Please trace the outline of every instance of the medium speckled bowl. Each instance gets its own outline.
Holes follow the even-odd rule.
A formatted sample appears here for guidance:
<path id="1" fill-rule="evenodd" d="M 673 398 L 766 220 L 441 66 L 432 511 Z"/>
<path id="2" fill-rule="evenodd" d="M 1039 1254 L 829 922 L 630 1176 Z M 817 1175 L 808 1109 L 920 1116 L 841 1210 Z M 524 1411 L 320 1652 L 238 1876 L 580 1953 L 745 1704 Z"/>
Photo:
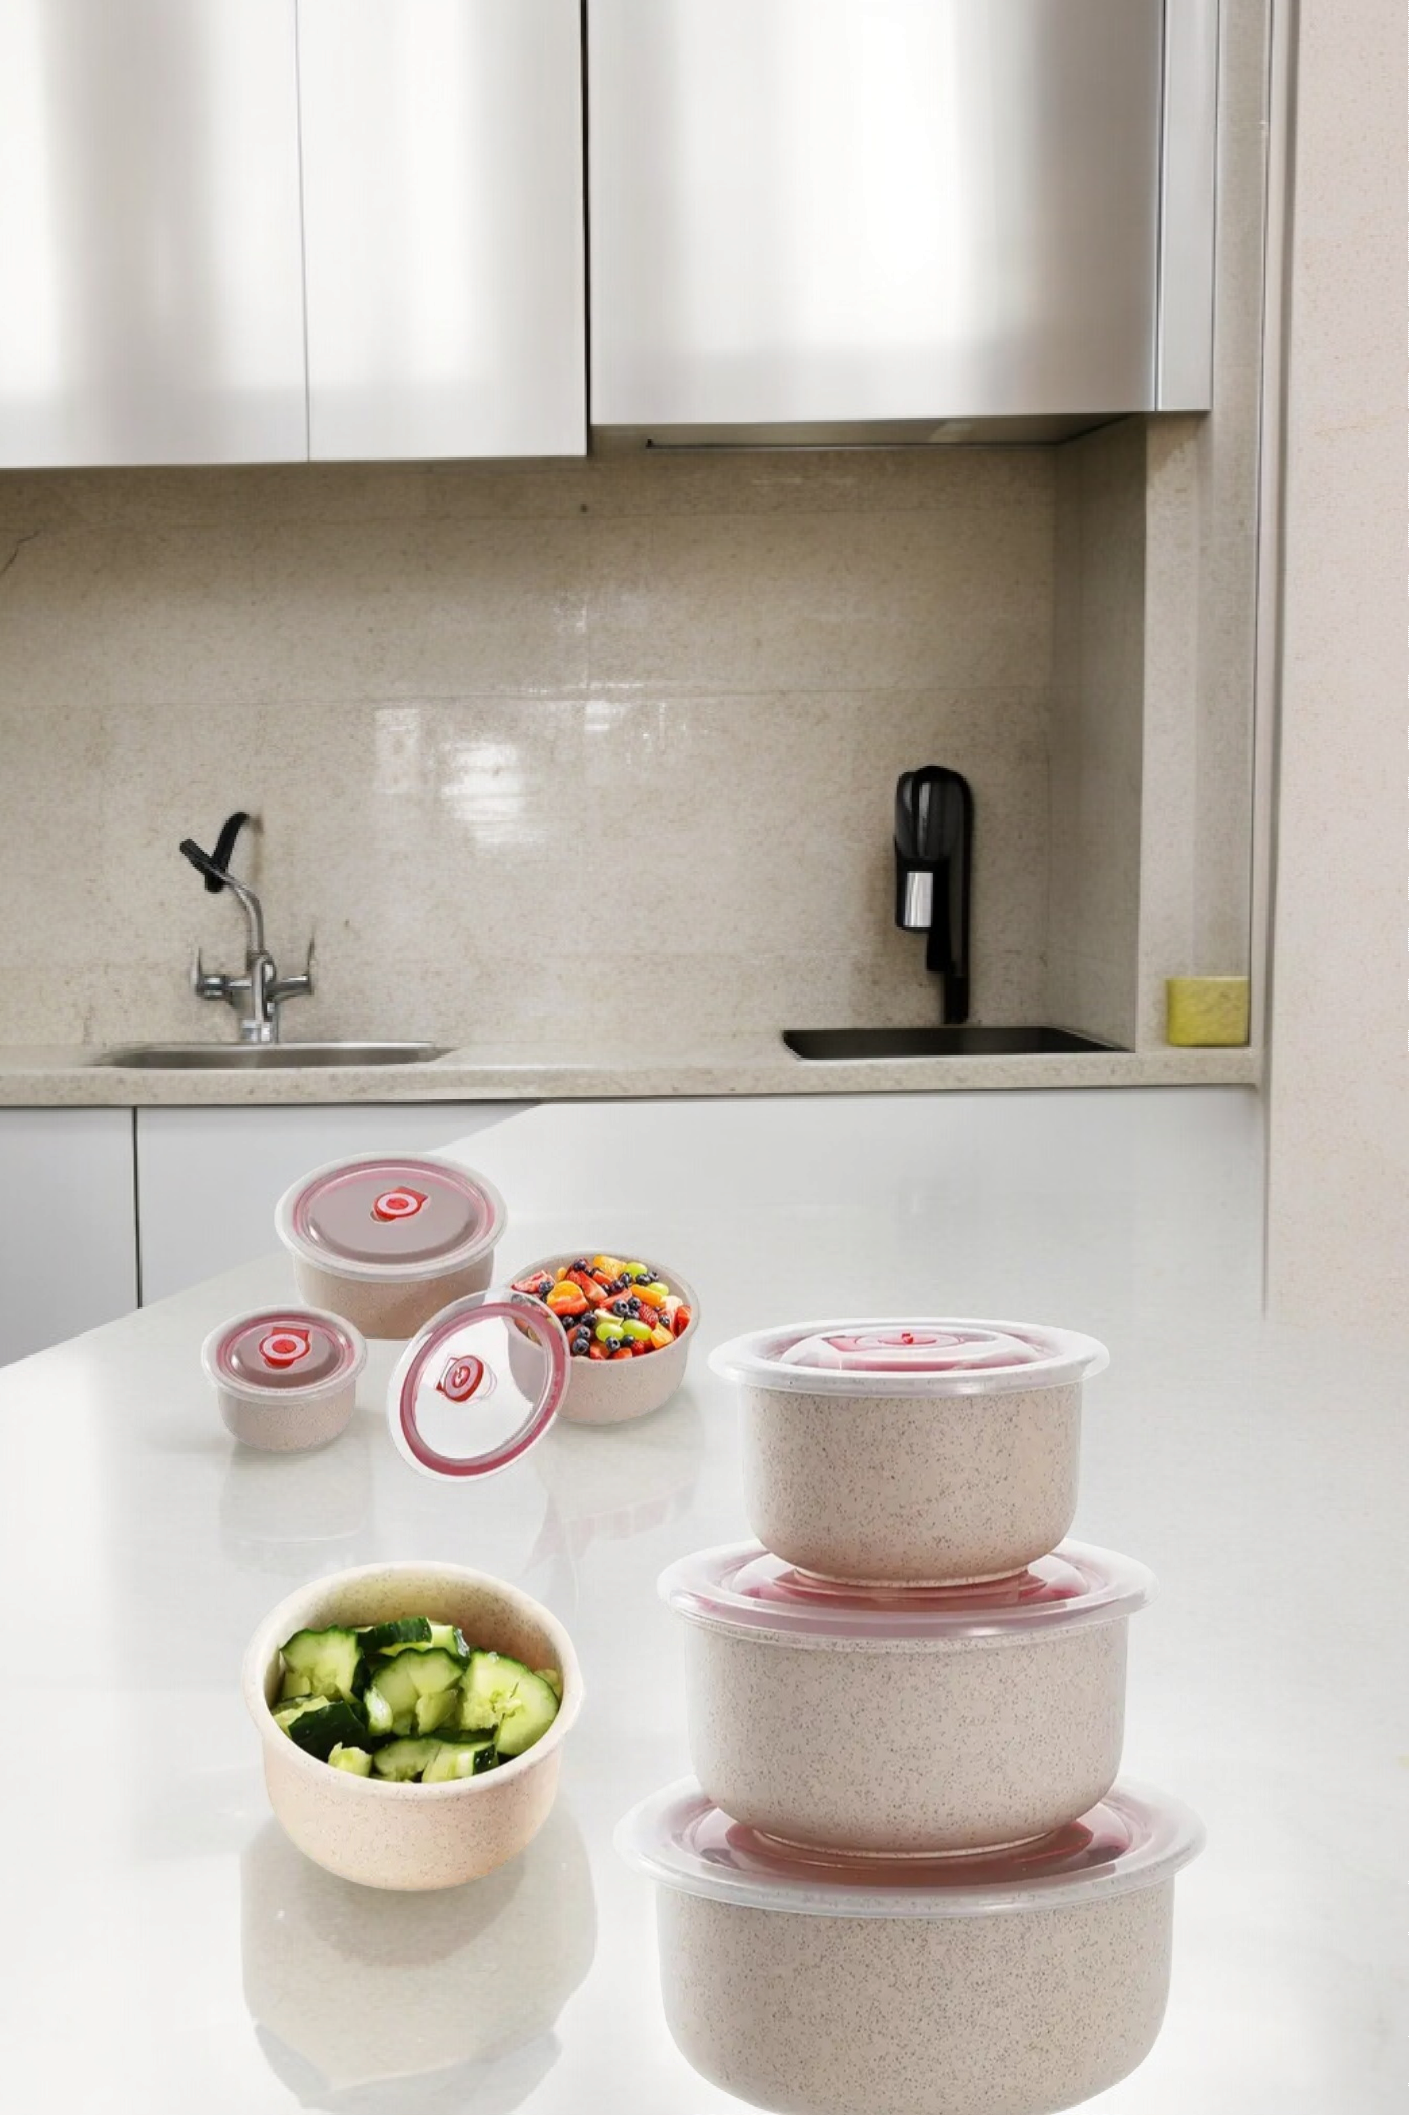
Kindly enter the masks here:
<path id="1" fill-rule="evenodd" d="M 1141 2063 L 1156 2038 L 1166 2006 L 1170 1968 L 1174 1875 L 1202 1848 L 1202 1827 L 1188 1810 L 1161 1795 L 1126 1786 L 1038 1851 L 995 1859 L 881 1865 L 784 1858 L 686 1784 L 654 1796 L 625 1819 L 616 1837 L 622 1855 L 657 1883 L 661 1981 L 667 2024 L 686 2061 L 723 2091 L 783 2115 L 1050 2115 L 1106 2090 Z"/>
<path id="2" fill-rule="evenodd" d="M 1123 1739 L 1127 1627 L 1154 1583 L 1144 1566 L 1071 1542 L 1013 1582 L 963 1589 L 886 1592 L 829 1585 L 794 1570 L 753 1545 L 735 1545 L 681 1560 L 662 1574 L 661 1595 L 686 1622 L 686 1692 L 691 1763 L 708 1796 L 734 1818 L 782 1842 L 871 1855 L 945 1855 L 1019 1844 L 1063 1827 L 1102 1798 L 1117 1775 Z"/>
<path id="3" fill-rule="evenodd" d="M 215 1391 L 220 1416 L 228 1431 L 245 1445 L 264 1451 L 290 1453 L 320 1448 L 339 1436 L 349 1423 L 355 1404 L 356 1382 L 366 1362 L 366 1346 L 359 1332 L 334 1312 L 288 1305 L 248 1311 L 222 1324 L 206 1338 L 201 1351 L 202 1366 Z"/>
<path id="4" fill-rule="evenodd" d="M 1010 1575 L 1057 1546 L 1070 1527 L 1077 1501 L 1082 1380 L 1107 1364 L 1106 1349 L 1088 1336 L 1023 1323 L 905 1318 L 794 1324 L 753 1332 L 715 1350 L 710 1367 L 737 1384 L 741 1401 L 745 1513 L 764 1546 L 809 1572 L 838 1581 L 914 1586 L 964 1583 Z"/>
<path id="5" fill-rule="evenodd" d="M 244 1696 L 263 1743 L 265 1780 L 274 1812 L 295 1845 L 324 1869 L 367 1886 L 405 1891 L 451 1887 L 490 1872 L 520 1852 L 541 1827 L 554 1802 L 563 1741 L 580 1711 L 583 1691 L 578 1662 L 565 1629 L 545 1607 L 507 1583 L 457 1565 L 415 1561 L 362 1567 L 315 1581 L 286 1598 L 266 1617 L 247 1649 L 243 1672 Z M 305 1754 L 276 1724 L 270 1707 L 279 1679 L 279 1648 L 299 1628 L 388 1621 L 411 1613 L 457 1624 L 475 1643 L 507 1653 L 534 1668 L 556 1666 L 564 1681 L 561 1708 L 545 1735 L 526 1752 L 480 1777 L 430 1786 L 357 1777 Z"/>
<path id="6" fill-rule="evenodd" d="M 370 1339 L 408 1340 L 441 1309 L 491 1283 L 495 1246 L 506 1222 L 503 1200 L 489 1180 L 439 1155 L 362 1155 L 326 1164 L 290 1186 L 276 1206 L 276 1232 L 290 1255 L 301 1298 L 342 1316 Z"/>
<path id="7" fill-rule="evenodd" d="M 670 1346 L 627 1361 L 571 1359 L 566 1392 L 557 1414 L 566 1421 L 585 1424 L 612 1424 L 646 1416 L 664 1405 L 684 1381 L 690 1347 L 701 1320 L 698 1297 L 685 1279 L 672 1269 L 657 1263 L 660 1279 L 691 1308 L 691 1321 Z M 541 1270 L 554 1271 L 585 1253 L 579 1248 L 536 1260 L 513 1273 L 515 1283 Z M 597 1249 L 593 1253 L 617 1255 L 615 1250 Z"/>

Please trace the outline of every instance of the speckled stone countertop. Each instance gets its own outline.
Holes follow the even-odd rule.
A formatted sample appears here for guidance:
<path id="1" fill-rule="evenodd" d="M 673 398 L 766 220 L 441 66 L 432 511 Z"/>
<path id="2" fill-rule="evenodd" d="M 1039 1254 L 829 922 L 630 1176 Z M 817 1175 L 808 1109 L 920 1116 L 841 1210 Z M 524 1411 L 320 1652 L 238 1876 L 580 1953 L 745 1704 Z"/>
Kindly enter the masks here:
<path id="1" fill-rule="evenodd" d="M 1260 1076 L 1260 1053 L 1252 1049 L 1185 1049 L 818 1063 L 797 1059 L 778 1038 L 755 1034 L 718 1040 L 688 1052 L 605 1046 L 569 1056 L 545 1048 L 488 1042 L 465 1046 L 433 1062 L 391 1066 L 290 1068 L 255 1072 L 125 1069 L 96 1064 L 97 1051 L 61 1046 L 0 1046 L 0 1106 L 144 1106 L 513 1100 L 902 1092 L 1128 1085 L 1255 1084 Z"/>

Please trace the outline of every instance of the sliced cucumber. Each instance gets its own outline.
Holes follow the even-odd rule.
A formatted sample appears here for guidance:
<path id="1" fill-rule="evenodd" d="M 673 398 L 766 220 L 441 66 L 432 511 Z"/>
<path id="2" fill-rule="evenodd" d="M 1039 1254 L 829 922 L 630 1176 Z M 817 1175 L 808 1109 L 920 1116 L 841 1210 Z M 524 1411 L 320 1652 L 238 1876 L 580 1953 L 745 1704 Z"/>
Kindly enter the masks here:
<path id="1" fill-rule="evenodd" d="M 330 1700 L 320 1697 L 306 1696 L 281 1704 L 274 1709 L 273 1716 L 284 1731 L 288 1732 L 293 1722 L 303 1715 L 328 1709 Z"/>
<path id="2" fill-rule="evenodd" d="M 535 1670 L 540 1680 L 546 1683 L 561 1704 L 563 1694 L 563 1683 L 561 1674 L 557 1670 L 546 1668 Z"/>
<path id="3" fill-rule="evenodd" d="M 493 1736 L 477 1736 L 466 1740 L 439 1741 L 437 1754 L 425 1769 L 421 1781 L 426 1784 L 455 1781 L 477 1775 L 493 1767 L 498 1758 Z"/>
<path id="4" fill-rule="evenodd" d="M 377 1776 L 401 1783 L 418 1777 L 435 1759 L 441 1744 L 432 1738 L 412 1739 L 395 1739 L 372 1756 L 372 1769 Z"/>
<path id="5" fill-rule="evenodd" d="M 548 1681 L 513 1658 L 490 1652 L 475 1652 L 464 1678 L 460 1725 L 464 1731 L 495 1729 L 499 1755 L 510 1758 L 523 1752 L 541 1737 L 558 1713 L 559 1701 Z"/>
<path id="6" fill-rule="evenodd" d="M 430 1642 L 432 1626 L 426 1617 L 410 1617 L 362 1627 L 358 1631 L 364 1652 L 368 1654 L 385 1651 L 405 1643 Z"/>
<path id="7" fill-rule="evenodd" d="M 437 1693 L 419 1696 L 416 1702 L 414 1714 L 415 1732 L 419 1735 L 429 1734 L 457 1719 L 460 1702 L 459 1686 L 451 1686 Z"/>
<path id="8" fill-rule="evenodd" d="M 366 1691 L 368 1723 L 376 1731 L 390 1731 L 403 1735 L 431 1730 L 425 1723 L 418 1723 L 417 1708 L 420 1701 L 454 1691 L 464 1670 L 456 1656 L 437 1647 L 409 1647 L 377 1661 Z M 454 1697 L 433 1723 L 443 1723 L 454 1709 Z"/>
<path id="9" fill-rule="evenodd" d="M 462 1667 L 468 1663 L 471 1649 L 457 1626 L 428 1622 L 425 1627 L 426 1633 L 413 1639 L 393 1640 L 381 1649 L 387 1657 L 407 1651 L 447 1651 L 458 1660 Z"/>
<path id="10" fill-rule="evenodd" d="M 333 1747 L 327 1758 L 332 1767 L 348 1773 L 365 1777 L 371 1774 L 373 1758 L 369 1752 L 356 1746 L 346 1746 L 340 1743 Z"/>
<path id="11" fill-rule="evenodd" d="M 319 1700 L 311 1707 L 302 1710 L 284 1727 L 290 1738 L 308 1753 L 326 1761 L 334 1747 L 340 1744 L 355 1746 L 367 1740 L 366 1721 L 357 1708 L 340 1700 L 333 1702 Z"/>
<path id="12" fill-rule="evenodd" d="M 320 1630 L 302 1630 L 289 1639 L 281 1651 L 285 1670 L 280 1694 L 285 1700 L 311 1695 L 350 1701 L 358 1694 L 365 1676 L 361 1639 L 356 1632 L 339 1626 Z"/>

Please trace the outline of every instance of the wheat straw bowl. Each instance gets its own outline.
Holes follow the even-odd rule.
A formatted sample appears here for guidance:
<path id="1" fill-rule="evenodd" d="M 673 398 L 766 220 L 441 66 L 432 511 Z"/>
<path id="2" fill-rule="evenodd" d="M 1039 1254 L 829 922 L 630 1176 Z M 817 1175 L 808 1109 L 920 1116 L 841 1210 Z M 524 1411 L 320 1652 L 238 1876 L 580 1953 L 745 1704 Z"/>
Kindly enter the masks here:
<path id="1" fill-rule="evenodd" d="M 265 1618 L 248 1646 L 243 1669 L 244 1698 L 261 1738 L 266 1786 L 276 1816 L 295 1845 L 325 1870 L 368 1886 L 401 1891 L 452 1887 L 501 1867 L 532 1840 L 554 1805 L 562 1746 L 582 1706 L 583 1686 L 575 1653 L 565 1629 L 545 1607 L 505 1581 L 462 1567 L 428 1560 L 361 1567 L 318 1580 L 289 1595 Z M 413 1614 L 458 1624 L 473 1643 L 509 1654 L 534 1668 L 555 1667 L 563 1679 L 562 1704 L 552 1724 L 534 1747 L 480 1777 L 430 1786 L 357 1777 L 306 1754 L 276 1725 L 271 1708 L 279 1678 L 279 1648 L 298 1629 L 381 1622 Z"/>
<path id="2" fill-rule="evenodd" d="M 560 1419 L 579 1424 L 613 1424 L 644 1417 L 663 1407 L 684 1381 L 692 1342 L 699 1327 L 700 1313 L 698 1298 L 690 1284 L 675 1270 L 657 1263 L 658 1278 L 690 1308 L 691 1321 L 670 1345 L 627 1361 L 570 1359 L 566 1389 L 557 1413 Z M 538 1259 L 513 1274 L 515 1284 L 541 1271 L 555 1272 L 584 1254 L 581 1248 Z M 594 1253 L 626 1253 L 598 1250 Z"/>
<path id="3" fill-rule="evenodd" d="M 844 1582 L 909 1586 L 962 1584 L 1011 1575 L 1056 1547 L 1071 1528 L 1077 1500 L 1082 1382 L 1108 1364 L 1106 1349 L 1092 1338 L 1040 1324 L 903 1316 L 801 1323 L 754 1331 L 714 1350 L 709 1365 L 738 1388 L 741 1409 L 744 1503 L 750 1527 L 764 1546 L 809 1573 Z"/>
<path id="4" fill-rule="evenodd" d="M 683 1624 L 688 1738 L 692 1767 L 707 1796 L 728 1814 L 775 1840 L 833 1851 L 885 1856 L 973 1854 L 1036 1839 L 1068 1824 L 1102 1799 L 1116 1777 L 1122 1751 L 1129 1619 L 1147 1600 L 1154 1581 L 1145 1567 L 1114 1553 L 1069 1541 L 1015 1580 L 969 1588 L 889 1590 L 834 1586 L 798 1572 L 755 1545 L 728 1546 L 680 1559 L 663 1573 L 659 1591 Z"/>
<path id="5" fill-rule="evenodd" d="M 781 2115 L 1051 2115 L 1106 2090 L 1142 2062 L 1158 2034 L 1168 1994 L 1175 1875 L 1202 1847 L 1203 1831 L 1192 1813 L 1163 1794 L 1126 1784 L 1040 1849 L 983 1860 L 873 1862 L 790 1857 L 723 1813 L 688 1780 L 652 1797 L 628 1815 L 617 1830 L 617 1849 L 657 1885 L 659 1959 L 667 2026 L 686 2061 L 724 2092 Z"/>
<path id="6" fill-rule="evenodd" d="M 488 1179 L 443 1156 L 369 1154 L 327 1163 L 288 1187 L 275 1208 L 276 1233 L 289 1254 L 301 1299 L 343 1317 L 369 1339 L 408 1340 L 445 1306 L 490 1285 L 495 1252 L 506 1218 L 503 1200 Z"/>

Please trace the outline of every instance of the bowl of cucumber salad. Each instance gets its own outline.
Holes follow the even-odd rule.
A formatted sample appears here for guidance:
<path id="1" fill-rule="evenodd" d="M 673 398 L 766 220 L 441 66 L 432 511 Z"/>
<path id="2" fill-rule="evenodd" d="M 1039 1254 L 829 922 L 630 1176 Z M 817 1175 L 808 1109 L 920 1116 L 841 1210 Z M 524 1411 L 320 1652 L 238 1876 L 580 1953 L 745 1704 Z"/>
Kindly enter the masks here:
<path id="1" fill-rule="evenodd" d="M 282 1602 L 262 1623 L 246 1654 L 244 1692 L 263 1744 L 266 1783 L 275 1813 L 295 1845 L 326 1869 L 363 1884 L 394 1889 L 447 1888 L 492 1870 L 522 1849 L 545 1820 L 555 1795 L 561 1745 L 581 1706 L 582 1681 L 569 1638 L 550 1611 L 506 1582 L 459 1566 L 415 1562 L 365 1567 L 313 1582 Z"/>

